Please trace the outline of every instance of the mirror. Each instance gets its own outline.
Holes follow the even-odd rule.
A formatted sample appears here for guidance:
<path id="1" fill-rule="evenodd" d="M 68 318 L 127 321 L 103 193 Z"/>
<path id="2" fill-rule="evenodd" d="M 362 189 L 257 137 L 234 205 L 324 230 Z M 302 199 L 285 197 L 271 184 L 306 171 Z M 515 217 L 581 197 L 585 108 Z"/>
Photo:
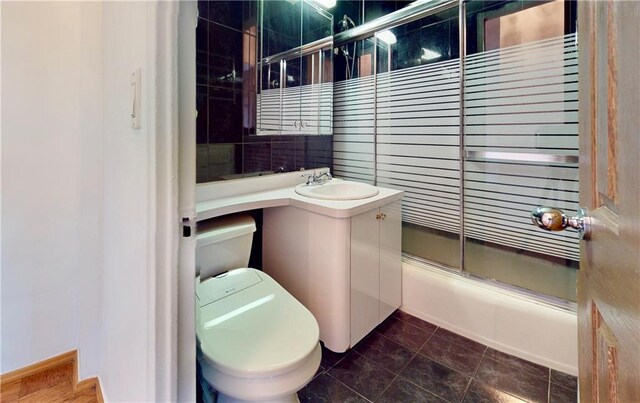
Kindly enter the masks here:
<path id="1" fill-rule="evenodd" d="M 333 15 L 327 10 L 336 5 L 334 0 L 260 0 L 258 9 L 259 49 L 256 130 L 256 135 L 332 135 L 333 71 L 332 39 L 333 35 Z"/>

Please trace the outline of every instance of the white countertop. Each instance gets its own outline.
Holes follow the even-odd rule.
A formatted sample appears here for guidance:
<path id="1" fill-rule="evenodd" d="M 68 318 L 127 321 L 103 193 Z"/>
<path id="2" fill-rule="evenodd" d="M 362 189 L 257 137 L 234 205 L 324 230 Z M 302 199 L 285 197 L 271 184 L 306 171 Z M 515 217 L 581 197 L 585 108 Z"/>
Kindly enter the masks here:
<path id="1" fill-rule="evenodd" d="M 200 221 L 215 217 L 249 210 L 283 206 L 291 206 L 335 218 L 347 218 L 401 199 L 404 195 L 403 191 L 393 189 L 378 187 L 380 193 L 374 197 L 358 200 L 339 201 L 315 199 L 299 195 L 295 191 L 295 186 L 266 190 L 249 193 L 218 198 L 210 200 L 199 200 L 196 205 L 197 220 Z"/>

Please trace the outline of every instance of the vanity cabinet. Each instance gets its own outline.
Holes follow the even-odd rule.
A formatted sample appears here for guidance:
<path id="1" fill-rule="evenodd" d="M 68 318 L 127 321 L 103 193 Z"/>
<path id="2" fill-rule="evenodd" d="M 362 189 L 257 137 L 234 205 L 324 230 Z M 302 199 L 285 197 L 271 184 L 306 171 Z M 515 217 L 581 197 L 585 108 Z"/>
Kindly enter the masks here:
<path id="1" fill-rule="evenodd" d="M 351 288 L 350 309 L 351 323 L 350 340 L 351 346 L 356 344 L 400 306 L 401 302 L 401 210 L 400 202 L 397 202 L 351 217 L 350 251 L 350 276 Z"/>
<path id="2" fill-rule="evenodd" d="M 320 330 L 320 338 L 328 349 L 337 352 L 342 352 L 353 346 L 401 305 L 401 202 L 397 200 L 391 203 L 373 208 L 347 218 L 337 218 L 290 206 L 263 209 L 263 270 L 270 275 L 298 300 L 310 310 L 318 322 Z"/>

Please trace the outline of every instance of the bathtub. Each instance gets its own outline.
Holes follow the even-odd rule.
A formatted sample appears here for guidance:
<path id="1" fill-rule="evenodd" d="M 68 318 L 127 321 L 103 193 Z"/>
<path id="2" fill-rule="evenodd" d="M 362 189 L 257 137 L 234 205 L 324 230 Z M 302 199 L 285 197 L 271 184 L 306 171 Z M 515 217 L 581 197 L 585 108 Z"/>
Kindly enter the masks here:
<path id="1" fill-rule="evenodd" d="M 575 312 L 532 299 L 520 293 L 426 265 L 405 259 L 402 268 L 402 303 L 401 310 L 422 319 L 506 353 L 573 375 L 577 375 L 578 354 L 577 337 L 577 317 Z"/>

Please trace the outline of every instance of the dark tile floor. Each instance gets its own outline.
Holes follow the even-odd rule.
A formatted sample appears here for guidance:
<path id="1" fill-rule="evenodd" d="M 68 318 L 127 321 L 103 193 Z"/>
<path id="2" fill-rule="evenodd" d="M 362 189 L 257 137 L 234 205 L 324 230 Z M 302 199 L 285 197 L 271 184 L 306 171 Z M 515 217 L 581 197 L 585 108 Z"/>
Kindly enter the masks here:
<path id="1" fill-rule="evenodd" d="M 462 402 L 468 403 L 503 402 L 529 402 L 572 403 L 577 401 L 577 381 L 575 377 L 503 353 L 397 310 L 396 312 L 349 352 L 338 354 L 324 348 L 321 366 L 317 375 L 298 395 L 302 402 Z"/>

